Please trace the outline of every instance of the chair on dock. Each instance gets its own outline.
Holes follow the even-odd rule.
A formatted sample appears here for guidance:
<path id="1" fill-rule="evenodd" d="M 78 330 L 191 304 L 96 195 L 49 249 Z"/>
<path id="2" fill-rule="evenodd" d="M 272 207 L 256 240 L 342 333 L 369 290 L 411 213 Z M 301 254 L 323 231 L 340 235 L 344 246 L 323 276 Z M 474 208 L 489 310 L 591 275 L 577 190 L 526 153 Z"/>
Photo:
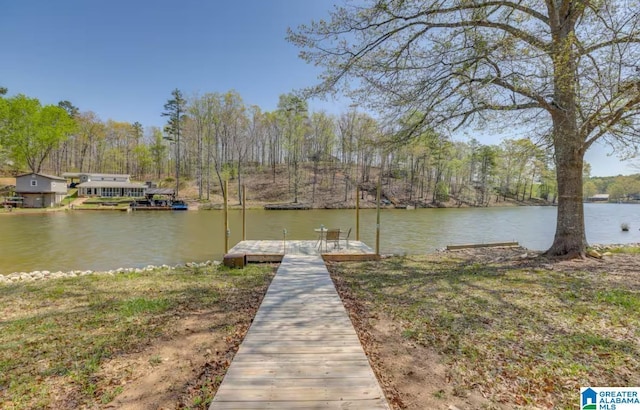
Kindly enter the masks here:
<path id="1" fill-rule="evenodd" d="M 340 243 L 339 245 L 340 235 L 340 229 L 328 229 L 325 236 L 325 250 L 327 249 L 327 245 L 329 242 L 333 242 L 334 246 L 334 250 L 337 246 L 339 250 L 340 248 Z"/>
<path id="2" fill-rule="evenodd" d="M 349 247 L 349 241 L 348 243 L 349 238 L 352 228 L 349 228 L 347 232 L 343 236 L 341 233 L 340 239 L 345 241 L 345 246 L 347 250 Z"/>

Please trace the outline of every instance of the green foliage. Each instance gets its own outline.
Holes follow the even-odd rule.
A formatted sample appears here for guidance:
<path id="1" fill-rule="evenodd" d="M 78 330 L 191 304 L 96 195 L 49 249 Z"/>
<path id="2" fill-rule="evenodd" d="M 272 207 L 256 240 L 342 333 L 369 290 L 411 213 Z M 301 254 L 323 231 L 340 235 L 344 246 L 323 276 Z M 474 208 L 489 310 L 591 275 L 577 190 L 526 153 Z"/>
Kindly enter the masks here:
<path id="1" fill-rule="evenodd" d="M 78 196 L 78 189 L 76 188 L 68 189 L 67 196 L 62 200 L 61 205 L 65 206 L 68 205 L 75 200 Z"/>
<path id="2" fill-rule="evenodd" d="M 28 167 L 32 172 L 40 172 L 42 164 L 52 150 L 58 147 L 76 127 L 75 122 L 64 109 L 53 105 L 42 106 L 38 100 L 21 95 L 7 99 L 3 110 L 6 116 L 1 125 L 3 129 L 4 140 L 10 153 L 10 157 L 18 164 Z"/>
<path id="3" fill-rule="evenodd" d="M 168 121 L 164 131 L 169 135 L 166 139 L 175 143 L 175 161 L 176 195 L 178 195 L 180 186 L 180 175 L 182 170 L 181 163 L 181 139 L 182 131 L 186 117 L 186 101 L 183 97 L 182 92 L 177 88 L 172 91 L 172 98 L 164 106 L 165 112 L 162 113 L 162 116 L 168 117 Z"/>
<path id="4" fill-rule="evenodd" d="M 594 195 L 597 194 L 597 188 L 596 184 L 592 181 L 588 180 L 585 180 L 583 184 L 583 196 L 585 199 Z"/>
<path id="5" fill-rule="evenodd" d="M 449 193 L 447 188 L 447 184 L 441 181 L 436 184 L 435 193 L 435 197 L 437 201 L 441 202 L 445 202 L 449 200 Z"/>
<path id="6" fill-rule="evenodd" d="M 624 176 L 622 175 L 606 177 L 592 177 L 584 181 L 585 187 L 589 187 L 590 191 L 595 190 L 595 194 L 601 194 L 608 193 L 611 200 L 625 200 L 629 195 L 640 194 L 640 174 L 633 174 L 635 175 Z"/>
<path id="7" fill-rule="evenodd" d="M 153 164 L 157 171 L 157 177 L 160 177 L 163 164 L 167 157 L 168 149 L 164 141 L 162 133 L 159 128 L 154 128 L 153 132 L 152 141 L 148 148 Z"/>
<path id="8" fill-rule="evenodd" d="M 79 113 L 79 109 L 76 107 L 70 102 L 66 100 L 62 101 L 60 101 L 57 106 L 65 110 L 69 116 L 73 118 L 77 116 Z"/>
<path id="9" fill-rule="evenodd" d="M 164 131 L 177 141 L 179 141 L 182 127 L 184 126 L 184 122 L 186 118 L 186 101 L 183 96 L 181 91 L 178 89 L 174 89 L 171 94 L 172 96 L 164 106 L 165 111 L 162 114 L 162 116 L 168 117 L 167 125 Z"/>
<path id="10" fill-rule="evenodd" d="M 9 113 L 9 101 L 1 97 L 0 98 L 0 149 L 4 144 L 5 146 L 8 144 L 7 137 L 8 139 Z"/>
<path id="11" fill-rule="evenodd" d="M 638 246 L 622 246 L 624 247 L 619 247 L 607 248 L 606 250 L 609 252 L 616 254 L 616 253 L 627 254 L 640 254 L 640 247 Z"/>

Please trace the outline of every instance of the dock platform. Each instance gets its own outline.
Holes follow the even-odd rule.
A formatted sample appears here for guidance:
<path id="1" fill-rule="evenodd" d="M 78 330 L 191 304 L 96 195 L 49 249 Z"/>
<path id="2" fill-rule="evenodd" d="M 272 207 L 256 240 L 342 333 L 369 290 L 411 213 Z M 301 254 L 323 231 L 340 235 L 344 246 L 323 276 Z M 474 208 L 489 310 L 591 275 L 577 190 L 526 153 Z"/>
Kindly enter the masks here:
<path id="1" fill-rule="evenodd" d="M 322 409 L 389 410 L 388 404 L 360 343 L 356 333 L 320 255 L 285 255 L 248 332 L 233 360 L 208 410 L 245 409 Z"/>
<path id="2" fill-rule="evenodd" d="M 333 244 L 329 244 L 326 248 L 324 246 L 320 249 L 318 241 L 314 240 L 289 240 L 285 241 L 271 240 L 246 240 L 240 242 L 229 250 L 228 254 L 245 254 L 247 263 L 256 262 L 280 262 L 285 254 L 304 255 L 319 255 L 326 261 L 333 261 L 337 262 L 348 261 L 360 261 L 375 260 L 379 259 L 374 250 L 363 242 L 350 240 L 348 244 L 343 240 L 340 241 L 340 247 L 333 247 Z"/>

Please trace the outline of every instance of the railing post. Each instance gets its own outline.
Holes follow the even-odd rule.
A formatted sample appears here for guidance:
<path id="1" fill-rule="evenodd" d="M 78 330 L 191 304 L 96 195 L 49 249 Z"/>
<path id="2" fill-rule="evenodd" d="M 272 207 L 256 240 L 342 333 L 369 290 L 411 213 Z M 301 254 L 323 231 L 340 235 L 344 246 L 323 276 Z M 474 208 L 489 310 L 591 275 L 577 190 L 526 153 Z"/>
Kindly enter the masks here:
<path id="1" fill-rule="evenodd" d="M 246 239 L 246 187 L 244 184 L 242 187 L 242 240 L 245 241 Z"/>
<path id="2" fill-rule="evenodd" d="M 360 239 L 360 235 L 359 226 L 360 228 L 359 219 L 359 206 L 360 192 L 359 187 L 360 186 L 356 185 L 356 240 L 359 241 Z"/>
<path id="3" fill-rule="evenodd" d="M 287 228 L 283 229 L 283 254 L 286 254 L 286 242 Z"/>
<path id="4" fill-rule="evenodd" d="M 376 229 L 376 238 L 375 242 L 376 251 L 376 255 L 380 255 L 380 212 L 381 190 L 381 175 L 377 186 L 377 193 L 376 198 L 377 206 Z"/>
<path id="5" fill-rule="evenodd" d="M 224 208 L 224 233 L 225 237 L 224 241 L 225 245 L 224 250 L 225 248 L 225 254 L 228 253 L 229 245 L 229 238 L 230 234 L 228 220 L 228 181 L 225 180 L 224 185 L 223 199 L 224 203 L 223 210 Z"/>

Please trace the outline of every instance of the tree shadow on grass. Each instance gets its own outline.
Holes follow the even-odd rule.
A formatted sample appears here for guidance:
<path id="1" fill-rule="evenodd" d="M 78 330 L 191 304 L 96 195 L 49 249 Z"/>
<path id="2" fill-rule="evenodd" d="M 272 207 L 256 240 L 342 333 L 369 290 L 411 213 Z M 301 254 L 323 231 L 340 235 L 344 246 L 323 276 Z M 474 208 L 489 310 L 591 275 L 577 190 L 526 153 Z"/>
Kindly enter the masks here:
<path id="1" fill-rule="evenodd" d="M 503 387 L 522 397 L 538 397 L 551 394 L 558 403 L 571 403 L 566 393 L 568 385 L 627 385 L 640 382 L 639 346 L 636 338 L 608 332 L 607 321 L 635 306 L 628 293 L 597 295 L 611 285 L 600 280 L 598 274 L 592 275 L 577 271 L 559 272 L 548 269 L 547 261 L 502 260 L 496 263 L 467 260 L 451 260 L 429 261 L 405 257 L 385 260 L 375 263 L 336 267 L 334 278 L 348 285 L 357 297 L 399 321 L 405 330 L 405 336 L 419 343 L 437 349 L 454 367 L 461 366 L 473 373 L 465 377 L 468 384 L 487 384 L 490 378 L 503 380 Z M 627 319 L 635 328 L 640 324 L 636 314 Z"/>
<path id="2" fill-rule="evenodd" d="M 81 403 L 94 394 L 96 380 L 94 375 L 104 360 L 139 351 L 159 337 L 167 336 L 172 331 L 171 324 L 181 316 L 206 311 L 217 313 L 230 318 L 239 311 L 250 315 L 250 307 L 262 297 L 271 278 L 269 273 L 251 273 L 243 275 L 228 275 L 224 272 L 196 277 L 190 271 L 183 274 L 157 274 L 124 276 L 118 277 L 92 276 L 27 283 L 19 283 L 0 287 L 0 299 L 7 314 L 0 322 L 0 401 L 29 400 L 47 395 L 47 387 L 41 380 L 52 377 L 63 377 L 68 380 L 73 380 L 74 402 Z"/>

